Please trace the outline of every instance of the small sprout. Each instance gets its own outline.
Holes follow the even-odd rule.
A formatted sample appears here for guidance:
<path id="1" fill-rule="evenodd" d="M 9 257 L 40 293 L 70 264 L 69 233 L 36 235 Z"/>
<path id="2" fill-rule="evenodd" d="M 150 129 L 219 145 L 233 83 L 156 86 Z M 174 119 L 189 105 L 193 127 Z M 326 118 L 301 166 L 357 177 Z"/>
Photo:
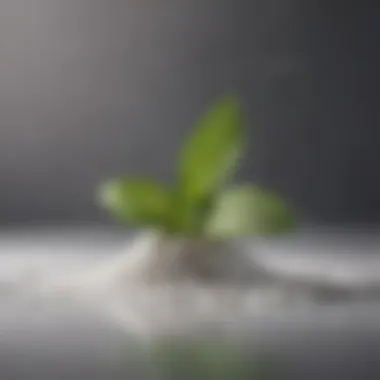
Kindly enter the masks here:
<path id="1" fill-rule="evenodd" d="M 166 186 L 149 179 L 115 179 L 101 185 L 99 195 L 100 201 L 107 209 L 121 220 L 141 226 L 162 230 L 169 234 L 184 236 L 203 236 L 208 238 L 227 239 L 245 236 L 276 234 L 291 230 L 295 225 L 295 219 L 289 205 L 280 197 L 271 191 L 254 186 L 244 185 L 231 185 L 244 150 L 243 116 L 240 104 L 236 97 L 231 96 L 223 99 L 212 106 L 201 119 L 180 153 L 177 177 L 174 186 Z"/>

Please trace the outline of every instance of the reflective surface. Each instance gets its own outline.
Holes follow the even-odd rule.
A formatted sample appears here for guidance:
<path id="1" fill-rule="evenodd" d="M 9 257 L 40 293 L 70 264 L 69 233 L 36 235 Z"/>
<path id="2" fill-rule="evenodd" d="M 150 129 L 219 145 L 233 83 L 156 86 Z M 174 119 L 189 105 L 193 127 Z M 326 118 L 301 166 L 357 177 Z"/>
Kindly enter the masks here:
<path id="1" fill-rule="evenodd" d="M 9 285 L 2 288 L 0 323 L 0 366 L 5 379 L 106 379 L 143 378 L 141 371 L 147 366 L 135 360 L 128 350 L 133 346 L 134 339 L 121 326 L 105 316 L 100 308 L 64 297 L 44 298 L 31 297 L 24 290 L 16 292 L 9 284 L 23 277 L 29 281 L 39 280 L 34 267 L 42 273 L 51 272 L 52 265 L 61 270 L 83 269 L 100 258 L 117 253 L 123 248 L 130 235 L 123 232 L 103 229 L 42 229 L 36 228 L 32 230 L 21 230 L 5 231 L 1 233 L 0 244 L 1 279 Z M 379 307 L 376 302 L 360 300 L 309 308 L 289 310 L 244 322 L 249 333 L 245 336 L 259 352 L 269 352 L 282 358 L 287 363 L 293 379 L 339 379 L 378 378 L 380 372 L 378 346 L 380 339 Z M 321 234 L 290 239 L 286 244 L 273 241 L 258 243 L 258 250 L 272 257 L 272 263 L 279 262 L 275 257 L 293 256 L 294 260 L 281 267 L 293 268 L 298 257 L 311 263 L 318 259 L 321 264 L 315 266 L 315 273 L 322 273 L 323 261 L 327 268 L 343 266 L 360 267 L 357 272 L 364 278 L 368 269 L 374 275 L 373 265 L 380 265 L 380 255 L 376 255 L 377 234 L 371 233 L 369 238 L 363 240 L 351 232 L 350 236 Z M 349 241 L 356 241 L 359 258 L 351 253 L 352 260 L 337 248 L 345 248 Z M 327 244 L 333 237 L 335 250 L 327 250 Z M 314 251 L 314 258 L 309 254 Z"/>

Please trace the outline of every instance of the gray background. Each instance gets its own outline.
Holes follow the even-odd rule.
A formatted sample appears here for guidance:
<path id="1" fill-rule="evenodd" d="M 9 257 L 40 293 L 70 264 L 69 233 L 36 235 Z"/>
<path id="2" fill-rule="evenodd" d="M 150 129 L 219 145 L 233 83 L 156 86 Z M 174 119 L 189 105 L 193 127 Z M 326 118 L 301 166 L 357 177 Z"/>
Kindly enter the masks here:
<path id="1" fill-rule="evenodd" d="M 0 220 L 2 224 L 40 222 L 80 222 L 109 220 L 93 203 L 93 187 L 105 177 L 127 173 L 144 173 L 166 179 L 173 176 L 173 161 L 179 144 L 202 109 L 222 93 L 233 91 L 241 94 L 247 111 L 250 146 L 241 176 L 278 189 L 294 202 L 305 219 L 319 223 L 375 222 L 380 220 L 380 183 L 378 179 L 379 155 L 378 67 L 379 7 L 368 1 L 219 0 L 0 0 Z"/>

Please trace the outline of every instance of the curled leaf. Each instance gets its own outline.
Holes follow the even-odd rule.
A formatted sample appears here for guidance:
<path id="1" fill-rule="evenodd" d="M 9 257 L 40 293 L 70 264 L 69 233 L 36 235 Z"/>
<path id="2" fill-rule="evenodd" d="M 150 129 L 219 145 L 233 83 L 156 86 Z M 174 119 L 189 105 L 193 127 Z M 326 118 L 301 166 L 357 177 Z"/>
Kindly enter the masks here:
<path id="1" fill-rule="evenodd" d="M 229 238 L 253 236 L 279 234 L 292 230 L 295 225 L 295 217 L 289 204 L 276 194 L 274 192 L 257 187 L 245 186 L 231 188 L 223 192 L 216 200 L 214 207 L 205 226 L 205 232 L 207 236 L 219 238 Z"/>

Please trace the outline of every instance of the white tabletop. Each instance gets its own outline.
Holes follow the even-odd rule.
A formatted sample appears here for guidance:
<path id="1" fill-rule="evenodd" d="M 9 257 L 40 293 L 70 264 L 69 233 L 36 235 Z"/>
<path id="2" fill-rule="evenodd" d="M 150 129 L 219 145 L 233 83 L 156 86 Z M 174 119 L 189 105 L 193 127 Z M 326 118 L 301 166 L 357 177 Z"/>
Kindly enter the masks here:
<path id="1" fill-rule="evenodd" d="M 0 322 L 0 368 L 13 379 L 35 378 L 84 379 L 124 378 L 132 370 L 124 356 L 131 338 L 121 326 L 103 315 L 100 310 L 73 300 L 62 298 L 44 299 L 27 296 L 27 292 L 15 290 L 14 283 L 27 284 L 42 277 L 53 277 L 76 271 L 80 272 L 99 260 L 118 254 L 132 236 L 120 230 L 98 228 L 58 228 L 11 229 L 0 231 L 0 278 L 2 288 Z M 285 356 L 306 379 L 311 374 L 333 378 L 344 372 L 346 380 L 363 375 L 368 369 L 368 360 L 380 359 L 377 348 L 380 338 L 380 308 L 376 302 L 349 302 L 336 305 L 323 305 L 309 309 L 288 310 L 282 314 L 270 314 L 247 322 L 252 334 L 252 339 L 259 348 L 269 347 L 278 353 Z M 376 233 L 355 235 L 317 235 L 274 241 L 258 241 L 254 251 L 268 265 L 283 273 L 299 273 L 318 278 L 323 275 L 337 276 L 347 283 L 368 281 L 375 283 L 380 277 L 380 256 L 377 252 L 380 242 Z M 373 362 L 372 370 L 380 374 L 380 367 Z M 357 362 L 351 366 L 354 357 Z"/>

